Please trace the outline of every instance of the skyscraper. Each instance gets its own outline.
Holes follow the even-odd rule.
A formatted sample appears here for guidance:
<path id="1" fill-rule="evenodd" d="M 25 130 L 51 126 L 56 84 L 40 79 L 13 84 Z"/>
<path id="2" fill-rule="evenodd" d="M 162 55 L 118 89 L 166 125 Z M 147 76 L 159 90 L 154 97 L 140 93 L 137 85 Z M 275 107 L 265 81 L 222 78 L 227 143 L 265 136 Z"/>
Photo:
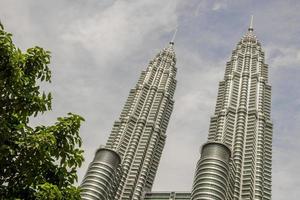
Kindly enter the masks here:
<path id="1" fill-rule="evenodd" d="M 151 190 L 166 138 L 166 130 L 174 104 L 173 97 L 176 85 L 176 61 L 173 42 L 159 53 L 149 64 L 146 70 L 141 75 L 135 88 L 131 90 L 128 98 L 119 119 L 114 124 L 111 134 L 105 147 L 98 149 L 85 177 L 82 184 L 82 199 L 88 199 L 115 200 L 119 199 L 126 200 L 190 200 L 271 200 L 271 171 L 272 149 L 272 124 L 270 115 L 271 109 L 271 87 L 268 83 L 268 66 L 264 60 L 264 53 L 260 43 L 255 36 L 251 18 L 250 25 L 247 32 L 241 39 L 232 53 L 231 59 L 226 64 L 224 79 L 219 83 L 219 87 L 214 115 L 211 117 L 207 143 L 202 146 L 201 157 L 197 163 L 192 190 L 191 192 L 152 192 Z"/>
<path id="2" fill-rule="evenodd" d="M 201 158 L 197 164 L 192 195 L 192 199 L 271 199 L 271 169 L 272 147 L 272 123 L 270 119 L 271 101 L 271 87 L 268 83 L 268 66 L 264 61 L 264 53 L 261 46 L 254 33 L 251 18 L 251 23 L 247 33 L 242 38 L 233 52 L 230 61 L 226 64 L 224 80 L 219 83 L 219 88 L 214 116 L 211 117 L 208 139 L 208 143 L 203 146 Z"/>
<path id="3" fill-rule="evenodd" d="M 146 70 L 142 72 L 135 88 L 131 89 L 127 100 L 119 118 L 114 124 L 106 146 L 97 150 L 94 161 L 90 165 L 86 175 L 81 185 L 82 191 L 81 195 L 83 199 L 106 199 L 139 200 L 146 191 L 151 191 L 152 186 L 165 142 L 166 136 L 166 131 L 174 103 L 173 96 L 175 91 L 176 83 L 175 77 L 177 70 L 175 66 L 176 62 L 174 47 L 174 43 L 170 42 L 169 46 L 156 55 L 150 62 Z"/>

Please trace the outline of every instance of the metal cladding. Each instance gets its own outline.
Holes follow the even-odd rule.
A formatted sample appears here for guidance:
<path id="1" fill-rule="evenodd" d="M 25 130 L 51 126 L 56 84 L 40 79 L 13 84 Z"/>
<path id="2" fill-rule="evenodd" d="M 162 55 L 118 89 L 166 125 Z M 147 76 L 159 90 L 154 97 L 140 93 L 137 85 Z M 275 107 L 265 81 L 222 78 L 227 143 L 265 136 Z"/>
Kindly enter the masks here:
<path id="1" fill-rule="evenodd" d="M 229 164 L 231 156 L 231 152 L 229 148 L 222 143 L 214 142 L 210 142 L 203 145 L 202 149 L 201 158 L 197 164 L 193 187 L 191 197 L 192 200 L 209 199 L 223 200 L 226 199 L 229 179 L 229 168 L 230 170 Z"/>
<path id="2" fill-rule="evenodd" d="M 224 80 L 220 82 L 215 111 L 214 115 L 211 119 L 208 138 L 209 142 L 217 141 L 225 144 L 231 148 L 232 152 L 232 161 L 230 164 L 230 185 L 228 193 L 228 199 L 262 199 L 267 200 L 271 199 L 271 171 L 272 149 L 272 123 L 270 118 L 271 106 L 271 87 L 268 83 L 268 66 L 264 61 L 264 53 L 259 42 L 253 32 L 252 21 L 248 31 L 238 44 L 235 50 L 233 50 L 231 59 L 226 65 Z"/>
<path id="3" fill-rule="evenodd" d="M 114 194 L 112 190 L 114 187 L 117 170 L 120 164 L 121 160 L 120 156 L 114 151 L 110 149 L 105 148 L 101 148 L 97 150 L 94 159 L 90 165 L 81 185 L 81 198 L 84 200 L 110 200 Z"/>
<path id="4" fill-rule="evenodd" d="M 121 199 L 140 200 L 145 191 L 150 191 L 153 183 L 166 138 L 165 134 L 173 107 L 174 102 L 173 97 L 175 91 L 176 83 L 175 77 L 177 69 L 175 68 L 176 61 L 173 42 L 170 45 L 157 54 L 155 58 L 151 60 L 146 70 L 142 72 L 137 84 L 135 88 L 131 90 L 129 96 L 118 121 L 115 122 L 110 136 L 107 143 L 107 147 L 117 150 L 120 154 L 122 158 L 122 175 L 115 199 Z"/>
<path id="5" fill-rule="evenodd" d="M 171 192 L 151 192 L 152 187 L 166 138 L 166 131 L 173 108 L 174 102 L 173 98 L 176 86 L 176 62 L 173 38 L 167 48 L 165 48 L 151 60 L 146 70 L 142 72 L 136 85 L 130 92 L 127 100 L 119 118 L 114 124 L 106 146 L 106 151 L 99 151 L 90 166 L 82 185 L 82 199 L 125 200 L 138 200 L 145 199 L 161 200 L 165 199 L 220 200 L 252 200 L 256 199 L 265 200 L 271 200 L 271 176 L 272 142 L 271 101 L 271 87 L 268 83 L 268 65 L 264 62 L 265 56 L 261 46 L 254 33 L 252 18 L 247 32 L 242 38 L 233 51 L 231 59 L 226 64 L 224 80 L 220 82 L 214 115 L 211 118 L 207 143 L 203 145 L 200 159 L 197 164 L 191 193 Z"/>
<path id="6" fill-rule="evenodd" d="M 157 54 L 153 60 L 151 60 L 146 70 L 142 72 L 135 88 L 131 89 L 127 100 L 119 118 L 114 124 L 105 148 L 117 151 L 121 158 L 121 164 L 117 171 L 114 184 L 110 185 L 113 172 L 116 168 L 116 165 L 112 168 L 104 162 L 99 163 L 94 161 L 91 165 L 88 171 L 82 187 L 84 191 L 91 177 L 96 173 L 101 183 L 108 181 L 103 185 L 97 185 L 97 188 L 91 188 L 96 191 L 92 194 L 99 192 L 102 200 L 113 194 L 108 200 L 116 199 L 137 200 L 141 199 L 145 192 L 151 190 L 152 186 L 165 142 L 166 136 L 165 134 L 172 111 L 174 102 L 173 97 L 175 91 L 176 83 L 175 77 L 177 70 L 175 66 L 176 62 L 174 47 L 174 43 L 170 42 L 169 46 Z M 85 197 L 86 192 L 83 193 Z"/>

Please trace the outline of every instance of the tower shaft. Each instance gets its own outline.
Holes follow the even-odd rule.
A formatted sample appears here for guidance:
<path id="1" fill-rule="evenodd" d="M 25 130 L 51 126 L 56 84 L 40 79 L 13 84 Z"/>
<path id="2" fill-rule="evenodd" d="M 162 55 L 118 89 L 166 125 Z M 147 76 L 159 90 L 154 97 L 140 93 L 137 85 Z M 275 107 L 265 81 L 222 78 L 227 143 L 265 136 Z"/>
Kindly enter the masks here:
<path id="1" fill-rule="evenodd" d="M 271 87 L 268 83 L 268 66 L 264 61 L 264 53 L 259 42 L 253 32 L 252 24 L 248 31 L 238 44 L 235 50 L 233 50 L 231 60 L 226 64 L 224 80 L 220 82 L 214 116 L 211 117 L 208 139 L 208 142 L 220 142 L 228 146 L 232 150 L 231 174 L 232 180 L 228 183 L 232 185 L 232 189 L 233 199 L 271 199 L 271 174 L 272 142 L 272 123 L 270 118 L 271 102 Z"/>
<path id="2" fill-rule="evenodd" d="M 176 85 L 175 77 L 176 73 L 175 63 L 176 62 L 172 43 L 168 48 L 159 53 L 150 63 L 146 71 L 143 71 L 135 88 L 130 91 L 130 94 L 118 121 L 115 122 L 112 132 L 107 143 L 107 147 L 117 150 L 120 154 L 122 158 L 122 175 L 116 199 L 140 199 L 145 191 L 150 191 L 152 186 L 163 148 L 165 143 L 167 125 L 172 111 L 174 102 L 173 97 Z"/>

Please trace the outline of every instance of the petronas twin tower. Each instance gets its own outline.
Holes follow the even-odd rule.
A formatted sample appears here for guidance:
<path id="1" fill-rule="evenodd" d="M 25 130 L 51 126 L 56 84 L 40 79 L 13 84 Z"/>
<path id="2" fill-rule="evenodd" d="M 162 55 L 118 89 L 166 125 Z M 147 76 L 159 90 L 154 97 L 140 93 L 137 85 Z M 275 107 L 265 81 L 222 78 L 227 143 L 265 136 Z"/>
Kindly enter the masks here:
<path id="1" fill-rule="evenodd" d="M 238 44 L 232 55 L 231 60 L 226 64 L 224 80 L 219 83 L 219 88 L 214 116 L 212 116 L 208 136 L 208 143 L 203 146 L 201 158 L 197 165 L 191 199 L 265 199 L 263 200 L 271 199 L 271 168 L 272 146 L 272 124 L 270 120 L 271 100 L 271 87 L 268 83 L 268 66 L 264 62 L 264 53 L 259 42 L 253 32 L 252 22 L 248 31 Z"/>
<path id="2" fill-rule="evenodd" d="M 174 101 L 173 96 L 175 91 L 176 83 L 175 77 L 177 71 L 175 66 L 176 60 L 172 42 L 168 47 L 162 50 L 149 64 L 146 70 L 142 72 L 136 86 L 130 92 L 127 100 L 119 118 L 114 124 L 111 134 L 105 147 L 99 149 L 96 154 L 94 161 L 92 162 L 82 183 L 82 199 L 106 199 L 139 200 L 146 192 L 151 190 L 166 138 L 166 131 L 173 108 Z"/>
<path id="3" fill-rule="evenodd" d="M 233 52 L 230 61 L 226 64 L 224 80 L 219 83 L 219 87 L 215 112 L 211 119 L 207 143 L 202 146 L 201 156 L 196 167 L 192 192 L 151 192 L 152 187 L 166 139 L 166 131 L 173 108 L 174 102 L 173 98 L 176 86 L 176 60 L 173 41 L 150 61 L 146 70 L 142 72 L 136 85 L 130 92 L 127 100 L 119 118 L 114 124 L 106 145 L 98 149 L 94 159 L 88 169 L 81 186 L 81 198 L 87 200 L 185 200 L 233 200 L 271 200 L 272 127 L 272 123 L 270 119 L 271 101 L 271 87 L 268 83 L 268 65 L 264 63 L 264 53 L 259 42 L 253 32 L 252 21 L 248 31 L 242 38 Z"/>

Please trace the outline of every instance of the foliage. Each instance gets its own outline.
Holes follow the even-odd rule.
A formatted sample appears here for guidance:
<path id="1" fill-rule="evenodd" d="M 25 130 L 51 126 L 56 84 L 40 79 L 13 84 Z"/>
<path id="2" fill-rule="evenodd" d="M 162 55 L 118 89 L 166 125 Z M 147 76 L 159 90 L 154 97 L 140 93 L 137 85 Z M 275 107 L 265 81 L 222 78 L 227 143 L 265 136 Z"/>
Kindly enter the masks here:
<path id="1" fill-rule="evenodd" d="M 78 115 L 69 113 L 67 117 L 61 118 L 52 126 L 43 126 L 31 127 L 29 124 L 29 118 L 46 111 L 51 110 L 51 102 L 52 98 L 50 93 L 41 92 L 39 85 L 42 82 L 50 82 L 51 74 L 50 70 L 48 66 L 50 62 L 50 53 L 39 47 L 30 48 L 26 52 L 22 53 L 20 49 L 16 48 L 12 41 L 12 35 L 4 31 L 3 27 L 0 22 L 0 199 L 80 199 L 79 193 L 79 189 L 72 184 L 77 180 L 76 169 L 83 163 L 83 150 L 80 149 L 81 143 L 81 139 L 79 133 L 80 124 L 84 119 Z"/>

